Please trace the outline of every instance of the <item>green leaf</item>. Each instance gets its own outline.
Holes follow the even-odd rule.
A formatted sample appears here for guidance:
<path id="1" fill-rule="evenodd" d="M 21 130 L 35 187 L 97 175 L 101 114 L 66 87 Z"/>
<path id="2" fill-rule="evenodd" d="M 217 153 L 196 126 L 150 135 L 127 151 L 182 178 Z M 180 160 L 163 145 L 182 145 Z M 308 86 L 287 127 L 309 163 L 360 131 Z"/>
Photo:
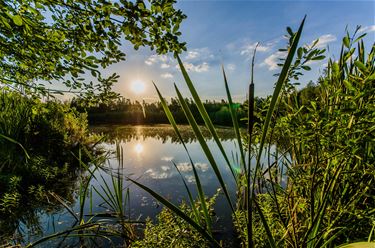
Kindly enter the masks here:
<path id="1" fill-rule="evenodd" d="M 289 27 L 286 28 L 286 29 L 288 33 L 292 36 L 294 35 L 294 34 L 291 28 Z"/>
<path id="2" fill-rule="evenodd" d="M 354 62 L 355 66 L 363 73 L 367 73 L 367 69 L 365 65 L 361 62 L 357 60 L 357 61 Z"/>
<path id="3" fill-rule="evenodd" d="M 199 223 L 201 219 L 200 216 L 199 212 L 196 206 L 194 201 L 190 190 L 186 183 L 185 179 L 180 171 L 174 161 L 172 161 L 173 164 L 180 176 L 181 180 L 182 180 L 185 187 L 187 194 L 188 192 L 188 196 L 190 203 L 191 207 L 196 218 L 196 221 Z"/>
<path id="4" fill-rule="evenodd" d="M 12 18 L 14 23 L 18 26 L 22 26 L 23 24 L 23 22 L 21 16 L 17 15 L 14 15 Z"/>
<path id="5" fill-rule="evenodd" d="M 350 90 L 355 90 L 355 89 L 351 83 L 347 80 L 343 80 L 343 82 L 347 89 L 348 88 Z"/>
<path id="6" fill-rule="evenodd" d="M 370 75 L 366 78 L 367 79 L 364 81 L 368 82 L 366 81 L 371 81 L 375 80 L 375 73 L 374 73 Z"/>
<path id="7" fill-rule="evenodd" d="M 218 136 L 215 128 L 197 92 L 182 62 L 177 53 L 175 53 L 175 55 L 177 59 L 182 73 L 186 83 L 197 107 L 200 114 L 205 123 L 206 126 L 209 130 L 226 162 L 229 169 L 232 173 L 234 180 L 236 180 L 235 175 L 235 174 L 231 165 L 229 161 L 229 159 L 224 149 Z M 231 208 L 234 213 L 234 208 L 231 202 L 230 201 Z M 227 198 L 230 199 L 228 194 Z M 223 192 L 227 195 L 225 191 Z"/>
<path id="8" fill-rule="evenodd" d="M 350 44 L 350 40 L 348 36 L 345 36 L 343 39 L 343 43 L 345 46 L 345 47 L 349 48 Z"/>
<path id="9" fill-rule="evenodd" d="M 355 43 L 364 38 L 367 34 L 368 33 L 365 33 L 361 35 L 352 42 Z"/>
<path id="10" fill-rule="evenodd" d="M 27 159 L 31 158 L 30 157 L 27 151 L 22 144 L 15 140 L 9 137 L 2 134 L 0 134 L 0 137 L 6 140 L 19 146 L 23 151 Z"/>
<path id="11" fill-rule="evenodd" d="M 288 75 L 289 69 L 293 60 L 294 55 L 297 49 L 297 47 L 303 28 L 306 17 L 305 16 L 294 38 L 288 54 L 276 84 L 267 113 L 265 121 L 263 125 L 262 134 L 261 140 L 259 146 L 259 150 L 257 158 L 255 171 L 254 175 L 256 175 L 260 164 L 263 148 L 266 142 L 267 133 L 270 125 L 272 115 L 276 106 L 277 101 L 281 91 L 282 87 L 287 79 Z M 255 184 L 255 179 L 254 182 Z M 254 190 L 254 185 L 253 188 Z"/>
<path id="12" fill-rule="evenodd" d="M 311 69 L 311 67 L 309 66 L 303 65 L 305 66 L 301 66 L 301 68 L 307 71 L 310 71 Z"/>
<path id="13" fill-rule="evenodd" d="M 324 55 L 320 55 L 320 56 L 313 57 L 312 60 L 322 60 L 326 57 Z"/>
<path id="14" fill-rule="evenodd" d="M 358 243 L 353 243 L 345 245 L 339 246 L 337 247 L 340 248 L 371 248 L 375 247 L 375 243 L 373 242 L 356 242 Z"/>
<path id="15" fill-rule="evenodd" d="M 298 58 L 302 58 L 303 52 L 303 48 L 301 47 L 299 48 L 298 48 L 297 52 Z"/>

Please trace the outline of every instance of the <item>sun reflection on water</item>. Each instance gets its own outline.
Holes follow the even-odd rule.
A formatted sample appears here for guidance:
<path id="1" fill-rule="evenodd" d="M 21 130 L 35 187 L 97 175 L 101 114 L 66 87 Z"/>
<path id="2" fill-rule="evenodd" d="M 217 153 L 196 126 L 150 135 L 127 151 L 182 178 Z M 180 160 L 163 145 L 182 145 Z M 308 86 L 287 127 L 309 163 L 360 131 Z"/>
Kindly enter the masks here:
<path id="1" fill-rule="evenodd" d="M 134 148 L 134 151 L 139 155 L 143 152 L 144 148 L 142 144 L 141 143 L 137 143 Z"/>

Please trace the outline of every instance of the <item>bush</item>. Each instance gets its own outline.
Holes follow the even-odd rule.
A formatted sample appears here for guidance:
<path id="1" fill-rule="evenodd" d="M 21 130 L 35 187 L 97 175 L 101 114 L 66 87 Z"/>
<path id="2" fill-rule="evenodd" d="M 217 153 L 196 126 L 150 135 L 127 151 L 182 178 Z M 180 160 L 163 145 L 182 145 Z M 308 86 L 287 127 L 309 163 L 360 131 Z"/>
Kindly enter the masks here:
<path id="1" fill-rule="evenodd" d="M 149 217 L 146 221 L 146 227 L 144 233 L 144 238 L 133 243 L 131 247 L 140 248 L 165 248 L 170 247 L 170 248 L 207 247 L 211 247 L 209 242 L 205 239 L 201 233 L 200 233 L 184 220 L 165 206 L 157 216 L 157 224 L 154 224 Z M 207 206 L 211 215 L 214 214 L 213 206 L 220 192 L 219 189 L 214 196 L 206 200 Z M 188 215 L 193 218 L 194 216 L 193 210 L 187 204 L 183 203 L 179 206 L 181 210 Z M 198 201 L 195 203 L 196 207 L 200 204 Z"/>
<path id="2" fill-rule="evenodd" d="M 2 110 L 0 115 L 0 226 L 10 226 L 9 233 L 18 224 L 11 224 L 12 220 L 17 222 L 21 215 L 30 210 L 32 205 L 37 205 L 39 201 L 44 202 L 47 191 L 45 189 L 62 193 L 66 191 L 72 194 L 71 190 L 66 190 L 68 183 L 70 188 L 75 186 L 71 181 L 78 167 L 78 161 L 72 153 L 78 154 L 78 150 L 82 147 L 89 148 L 84 150 L 90 150 L 90 145 L 100 137 L 88 133 L 87 115 L 79 113 L 67 105 L 54 101 L 42 102 L 38 99 L 29 98 L 13 92 L 9 93 L 3 92 L 0 96 L 0 106 Z"/>

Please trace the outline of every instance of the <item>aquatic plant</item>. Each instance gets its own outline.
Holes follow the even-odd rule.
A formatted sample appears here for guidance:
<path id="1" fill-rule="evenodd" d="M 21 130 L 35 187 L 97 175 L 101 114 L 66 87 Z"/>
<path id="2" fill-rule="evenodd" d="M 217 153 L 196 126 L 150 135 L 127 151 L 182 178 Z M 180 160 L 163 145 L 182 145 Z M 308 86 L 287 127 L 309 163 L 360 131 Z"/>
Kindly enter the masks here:
<path id="1" fill-rule="evenodd" d="M 328 247 L 367 237 L 372 229 L 374 216 L 373 206 L 374 196 L 371 186 L 374 180 L 373 128 L 374 124 L 374 88 L 370 86 L 374 81 L 374 62 L 375 46 L 366 56 L 362 39 L 364 35 L 358 37 L 345 35 L 339 62 L 329 61 L 326 73 L 319 81 L 319 98 L 309 100 L 308 104 L 301 105 L 292 80 L 298 80 L 304 70 L 311 70 L 307 62 L 324 58 L 324 51 L 315 47 L 317 40 L 310 46 L 297 47 L 304 23 L 304 19 L 296 33 L 288 27 L 289 44 L 285 50 L 288 56 L 280 61 L 281 68 L 272 97 L 266 103 L 267 113 L 263 118 L 263 124 L 254 131 L 254 84 L 252 80 L 249 88 L 248 115 L 248 132 L 244 140 L 239 129 L 235 106 L 232 102 L 225 72 L 223 72 L 230 110 L 237 139 L 239 163 L 231 162 L 220 141 L 214 126 L 180 58 L 176 55 L 182 74 L 202 118 L 222 154 L 233 177 L 232 179 L 224 179 L 195 119 L 176 85 L 175 88 L 179 102 L 192 129 L 216 176 L 239 231 L 243 246 L 250 247 L 258 246 L 273 247 Z M 198 208 L 190 199 L 190 206 L 195 214 L 190 217 L 178 207 L 150 188 L 133 180 L 135 184 L 148 192 L 167 208 L 188 223 L 215 246 L 220 246 L 219 241 L 215 239 L 212 233 L 212 222 L 204 203 L 205 195 L 192 159 L 183 141 L 174 117 L 161 93 L 155 86 L 166 115 L 189 156 L 194 173 L 198 195 L 198 200 L 202 203 Z M 226 188 L 226 180 L 235 180 L 239 191 L 237 210 Z M 269 163 L 264 166 L 261 159 L 266 154 Z M 352 44 L 358 44 L 357 54 L 355 49 Z M 270 149 L 275 144 L 275 153 Z M 254 156 L 255 163 L 250 162 Z"/>

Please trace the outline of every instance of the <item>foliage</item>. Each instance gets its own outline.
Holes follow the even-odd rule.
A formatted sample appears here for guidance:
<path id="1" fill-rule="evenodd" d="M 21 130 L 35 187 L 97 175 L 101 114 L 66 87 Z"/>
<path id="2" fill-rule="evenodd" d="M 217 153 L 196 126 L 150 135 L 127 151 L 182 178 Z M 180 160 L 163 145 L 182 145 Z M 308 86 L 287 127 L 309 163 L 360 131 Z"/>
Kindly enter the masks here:
<path id="1" fill-rule="evenodd" d="M 284 230 L 283 225 L 278 220 L 275 209 L 276 209 L 275 203 L 269 194 L 258 194 L 258 201 L 270 229 L 275 240 L 283 240 Z M 233 223 L 240 242 L 241 247 L 246 247 L 248 243 L 247 218 L 247 214 L 245 210 L 237 209 L 233 217 Z M 269 244 L 266 231 L 263 225 L 258 213 L 255 213 L 252 217 L 253 227 L 254 229 L 253 234 L 253 240 L 257 247 L 269 247 Z M 284 242 L 280 242 L 279 245 L 281 247 Z"/>
<path id="2" fill-rule="evenodd" d="M 62 156 L 61 152 L 70 153 L 71 150 L 79 145 L 87 145 L 95 141 L 98 137 L 90 136 L 87 129 L 88 126 L 85 114 L 81 114 L 68 106 L 55 101 L 49 101 L 44 103 L 37 99 L 28 98 L 16 93 L 10 93 L 2 92 L 0 102 L 1 107 L 4 111 L 0 112 L 0 133 L 4 136 L 0 140 L 1 152 L 2 158 L 0 164 L 0 171 L 4 172 L 17 170 L 20 167 L 22 171 L 29 157 L 28 155 L 41 156 L 48 160 L 59 162 L 57 159 Z"/>
<path id="3" fill-rule="evenodd" d="M 57 102 L 42 102 L 38 99 L 28 98 L 16 93 L 7 93 L 3 92 L 0 96 L 0 105 L 3 111 L 0 112 L 0 158 L 0 221 L 1 231 L 13 232 L 19 221 L 17 216 L 29 215 L 31 221 L 34 221 L 36 214 L 25 210 L 42 202 L 48 201 L 45 196 L 48 189 L 53 190 L 62 195 L 72 194 L 71 190 L 67 189 L 73 187 L 72 181 L 78 164 L 73 154 L 78 152 L 79 147 L 89 147 L 98 140 L 98 136 L 92 136 L 88 134 L 86 116 L 79 113 L 65 105 Z M 11 228 L 2 228 L 6 225 L 10 226 L 15 225 Z"/>
<path id="4" fill-rule="evenodd" d="M 180 51 L 185 49 L 185 44 L 178 41 L 180 23 L 186 17 L 181 11 L 174 8 L 175 0 L 158 1 L 152 0 L 148 3 L 142 0 L 132 1 L 96 1 L 92 0 L 84 1 L 65 0 L 47 1 L 40 0 L 36 1 L 19 0 L 15 1 L 2 1 L 0 8 L 0 44 L 1 48 L 0 81 L 4 88 L 15 88 L 20 87 L 27 92 L 48 93 L 43 82 L 62 81 L 70 90 L 79 89 L 85 89 L 90 96 L 98 90 L 105 92 L 111 84 L 112 79 L 116 79 L 114 74 L 106 80 L 101 76 L 98 66 L 106 67 L 111 64 L 125 59 L 125 55 L 120 49 L 121 39 L 125 38 L 137 49 L 142 46 L 147 46 L 159 53 L 165 53 L 169 51 Z M 98 79 L 99 85 L 95 85 L 91 82 L 85 84 L 82 76 L 88 71 Z"/>
<path id="5" fill-rule="evenodd" d="M 161 212 L 157 216 L 157 223 L 154 225 L 150 218 L 147 220 L 143 238 L 131 244 L 134 248 L 138 247 L 140 248 L 147 247 L 173 247 L 177 247 L 181 248 L 186 247 L 210 247 L 209 242 L 196 230 L 174 212 L 167 208 L 163 208 Z M 194 211 L 187 204 L 183 203 L 180 206 L 182 211 L 191 217 L 194 217 Z M 214 214 L 213 206 L 218 195 L 216 193 L 212 198 L 206 199 L 210 214 Z M 199 202 L 195 202 L 195 204 L 199 204 Z"/>
<path id="6" fill-rule="evenodd" d="M 229 112 L 238 147 L 235 161 L 231 161 L 220 140 L 209 112 L 199 96 L 180 59 L 176 53 L 180 68 L 193 100 L 184 99 L 176 85 L 177 101 L 183 112 L 214 172 L 228 205 L 232 211 L 234 224 L 241 240 L 241 245 L 247 247 L 332 247 L 345 243 L 363 240 L 371 241 L 375 221 L 373 184 L 375 179 L 374 169 L 375 94 L 373 84 L 375 80 L 375 44 L 367 55 L 361 36 L 347 34 L 344 38 L 339 61 L 329 60 L 327 69 L 318 82 L 298 91 L 295 86 L 303 70 L 309 70 L 309 61 L 324 59 L 324 51 L 315 47 L 317 42 L 310 46 L 297 47 L 304 24 L 303 20 L 296 34 L 288 27 L 289 41 L 286 49 L 287 55 L 281 62 L 282 70 L 278 76 L 273 95 L 254 104 L 254 85 L 252 81 L 248 103 L 248 132 L 245 136 L 240 132 L 239 117 L 240 111 L 232 101 L 225 71 L 223 73 L 228 99 L 227 107 L 223 111 Z M 144 239 L 135 242 L 133 246 L 150 247 L 222 246 L 213 232 L 212 202 L 208 201 L 194 163 L 177 124 L 178 112 L 174 112 L 174 104 L 168 104 L 156 87 L 160 102 L 157 109 L 161 108 L 187 153 L 193 170 L 197 195 L 196 200 L 179 171 L 189 197 L 187 204 L 176 205 L 145 185 L 129 178 L 130 181 L 149 193 L 165 207 L 158 217 L 158 223 L 147 222 Z M 85 237 L 106 238 L 114 236 L 121 237 L 128 242 L 134 231 L 125 214 L 125 200 L 121 174 L 112 175 L 112 187 L 102 178 L 105 186 L 94 190 L 113 212 L 108 215 L 94 214 L 85 219 L 83 210 L 90 180 L 94 179 L 97 166 L 92 171 L 79 157 L 80 165 L 89 170 L 88 181 L 82 179 L 79 192 L 80 202 L 79 216 L 70 210 L 77 222 L 71 229 L 43 238 L 30 246 L 65 235 L 78 236 L 82 241 Z M 29 118 L 28 104 L 22 104 L 14 115 L 27 120 L 37 120 L 49 129 L 56 130 L 52 135 L 70 146 L 76 144 L 65 137 L 73 137 L 78 143 L 85 129 L 74 123 L 74 114 L 61 124 L 60 106 L 51 105 L 52 113 L 38 108 L 33 112 L 60 120 L 55 123 L 41 118 Z M 22 156 L 8 155 L 2 166 L 10 172 L 13 159 L 22 159 L 38 166 L 40 160 L 25 153 L 28 142 L 21 142 L 33 128 L 18 122 L 13 126 L 4 120 L 0 127 L 11 135 L 9 139 L 3 138 L 1 145 L 11 144 L 14 151 L 21 152 Z M 233 176 L 232 178 L 223 178 L 217 163 L 198 123 L 203 123 L 212 136 Z M 10 175 L 5 183 L 13 192 L 5 192 L 0 208 L 17 206 L 21 203 L 17 190 L 22 187 L 22 177 Z M 227 189 L 228 180 L 234 180 L 238 189 L 237 209 Z M 108 225 L 95 219 L 102 216 L 115 219 L 120 226 Z M 54 173 L 51 167 L 51 171 L 40 170 L 41 175 Z M 76 135 L 64 136 L 71 128 Z M 35 187 L 30 191 L 38 193 Z"/>
<path id="7" fill-rule="evenodd" d="M 282 169 L 276 169 L 274 178 L 264 184 L 274 195 L 288 195 L 281 200 L 274 198 L 278 205 L 286 204 L 290 207 L 283 209 L 276 209 L 285 227 L 285 239 L 289 245 L 296 247 L 300 245 L 311 247 L 333 246 L 350 241 L 365 240 L 372 228 L 375 217 L 373 209 L 374 203 L 374 193 L 372 185 L 375 179 L 374 168 L 374 128 L 375 123 L 374 108 L 375 104 L 374 91 L 374 66 L 375 48 L 373 44 L 370 52 L 366 54 L 362 36 L 358 37 L 347 34 L 343 39 L 341 55 L 338 61 L 329 60 L 326 72 L 318 81 L 316 86 L 309 86 L 310 93 L 308 101 L 301 99 L 308 89 L 299 92 L 293 91 L 286 93 L 280 102 L 280 111 L 275 119 L 274 140 L 279 144 L 280 153 L 284 150 L 290 158 L 290 162 L 281 162 L 286 174 L 282 176 Z M 287 184 L 285 189 L 281 190 L 271 186 L 277 184 L 276 178 L 286 177 Z M 285 156 L 279 155 L 277 161 L 286 160 Z M 286 218 L 281 216 L 291 216 Z"/>
<path id="8" fill-rule="evenodd" d="M 245 140 L 248 149 L 243 148 L 242 136 L 237 135 L 239 161 L 226 161 L 238 186 L 238 209 L 233 211 L 234 221 L 240 233 L 243 245 L 247 247 L 261 246 L 268 247 L 332 247 L 343 243 L 366 239 L 373 227 L 374 215 L 374 192 L 371 186 L 374 180 L 374 108 L 374 68 L 375 46 L 373 45 L 370 53 L 366 55 L 362 38 L 348 35 L 344 37 L 341 55 L 338 63 L 330 60 L 326 73 L 319 81 L 317 86 L 310 85 L 308 89 L 298 92 L 293 81 L 298 80 L 302 70 L 309 70 L 308 62 L 324 59 L 324 50 L 316 48 L 317 40 L 309 47 L 297 47 L 298 42 L 304 22 L 295 34 L 289 27 L 288 32 L 290 37 L 286 57 L 281 63 L 282 67 L 272 97 L 264 100 L 258 114 L 259 122 L 253 134 L 251 126 L 254 121 L 253 110 L 254 96 L 250 94 L 248 119 L 249 131 Z M 209 226 L 210 220 L 203 211 L 198 215 L 188 216 L 174 205 L 148 187 L 136 183 L 188 223 L 215 246 L 221 245 L 214 240 Z M 230 207 L 231 199 L 226 193 L 226 184 L 217 167 L 216 162 L 186 101 L 175 85 L 179 102 L 201 146 L 215 173 Z M 182 73 L 201 117 L 213 137 L 217 137 L 217 133 L 203 104 L 179 57 L 177 56 Z M 164 110 L 178 137 L 181 137 L 173 114 L 165 100 L 157 89 Z M 224 82 L 226 86 L 233 126 L 236 134 L 240 134 L 235 109 L 232 103 L 225 73 Z M 198 196 L 201 201 L 204 190 L 199 183 L 199 176 L 195 174 Z M 220 141 L 215 139 L 223 157 L 228 158 Z M 246 164 L 244 151 L 249 156 Z M 233 170 L 238 163 L 241 169 Z M 306 98 L 301 102 L 301 96 L 313 98 Z M 252 156 L 256 158 L 255 163 L 251 161 Z M 261 161 L 265 154 L 266 162 Z M 293 60 L 294 52 L 298 56 Z M 254 86 L 250 85 L 251 94 Z M 181 140 L 189 156 L 187 148 Z M 354 44 L 358 46 L 356 51 Z"/>
<path id="9" fill-rule="evenodd" d="M 6 139 L 3 137 L 0 138 L 0 153 L 1 157 L 0 166 L 0 172 L 2 172 L 5 167 L 9 167 L 11 163 L 16 162 L 13 164 L 17 165 L 18 162 L 22 162 L 25 158 L 22 148 L 18 143 L 21 144 L 25 142 L 27 134 L 26 134 L 29 130 L 28 124 L 30 123 L 32 115 L 32 109 L 31 111 L 30 101 L 22 97 L 18 94 L 8 94 L 2 93 L 0 96 L 0 106 L 2 110 L 0 113 L 0 133 L 4 136 L 12 139 L 13 140 Z"/>

